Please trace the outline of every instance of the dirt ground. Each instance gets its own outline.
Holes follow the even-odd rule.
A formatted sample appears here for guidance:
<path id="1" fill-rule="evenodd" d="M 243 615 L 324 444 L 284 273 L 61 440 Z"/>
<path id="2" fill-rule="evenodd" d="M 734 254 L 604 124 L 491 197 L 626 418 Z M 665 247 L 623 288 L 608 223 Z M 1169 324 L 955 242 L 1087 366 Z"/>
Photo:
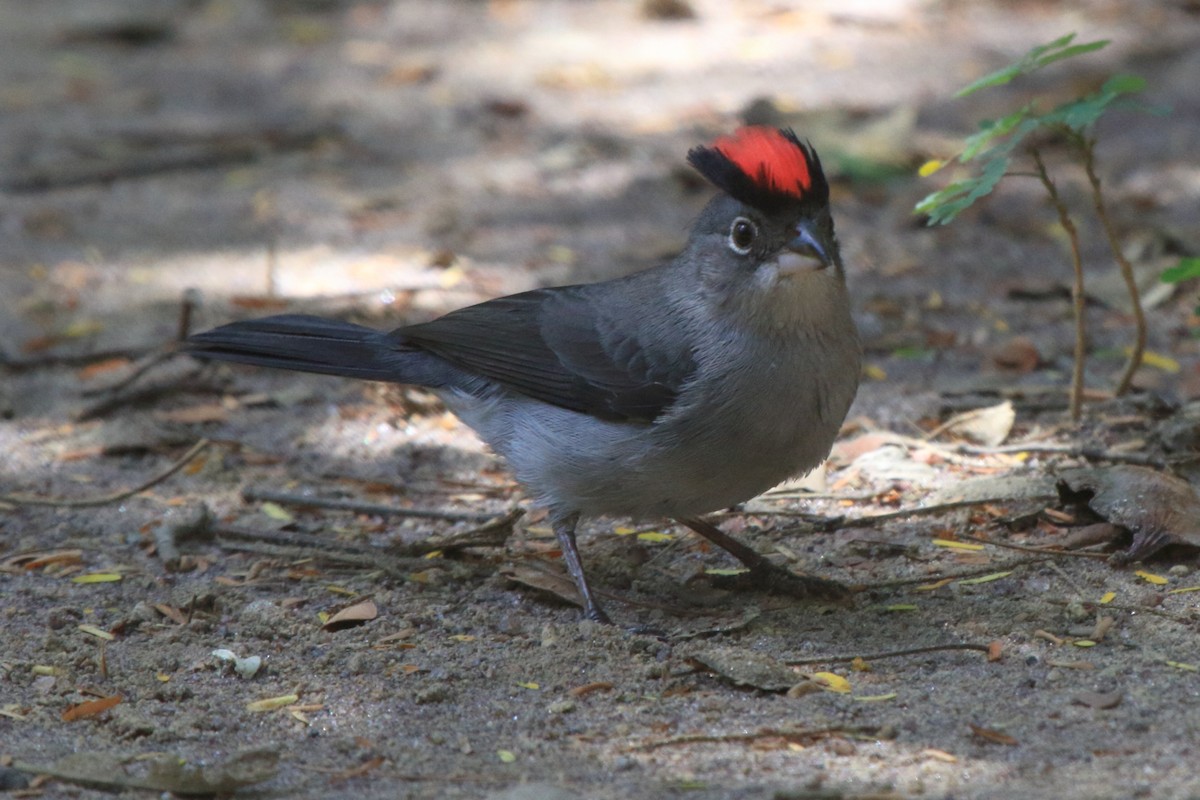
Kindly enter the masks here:
<path id="1" fill-rule="evenodd" d="M 1160 269 L 1200 251 L 1200 10 L 1194 2 L 641 2 L 221 0 L 0 2 L 0 464 L 0 688 L 0 787 L 20 797 L 106 797 L 115 785 L 250 797 L 727 798 L 1200 798 L 1200 593 L 1192 549 L 1177 546 L 1143 565 L 1005 549 L 1061 545 L 1087 518 L 1040 491 L 1069 467 L 1140 464 L 1190 477 L 1200 441 L 1196 287 L 1158 288 Z M 864 382 L 844 435 L 811 495 L 783 491 L 720 519 L 772 559 L 859 587 L 852 604 L 835 606 L 721 588 L 707 571 L 734 565 L 679 528 L 592 519 L 581 532 L 582 555 L 618 626 L 583 623 L 563 584 L 553 538 L 535 508 L 511 525 L 479 529 L 523 504 L 503 466 L 423 391 L 162 359 L 188 306 L 191 329 L 289 308 L 394 325 L 523 288 L 616 276 L 673 254 L 709 193 L 685 169 L 686 149 L 749 119 L 790 125 L 813 141 L 834 178 L 834 210 L 868 359 Z M 1078 427 L 1064 413 L 1071 358 L 1070 267 L 1061 233 L 1034 180 L 1009 179 L 996 196 L 949 227 L 926 228 L 910 209 L 939 182 L 916 178 L 916 167 L 1035 87 L 1059 98 L 1094 87 L 1115 71 L 1145 76 L 1145 101 L 1170 115 L 1117 111 L 1099 127 L 1101 170 L 1115 222 L 1151 295 L 1149 362 L 1128 399 L 1106 399 L 1131 338 L 1130 313 L 1098 225 L 1081 222 L 1090 283 L 1088 384 L 1095 398 Z M 955 88 L 1069 31 L 1113 44 L 1021 87 L 954 102 Z M 1008 399 L 1016 410 L 991 447 L 965 448 L 941 422 Z M 1180 510 L 1177 533 L 1200 535 L 1189 505 L 1122 496 L 1106 516 Z M 871 523 L 864 517 L 951 501 L 986 478 L 985 501 Z M 1087 212 L 1086 186 L 1052 143 L 1047 152 L 1068 200 Z M 91 506 L 31 502 L 99 498 L 152 482 L 146 490 Z M 212 655 L 219 650 L 262 661 L 257 673 Z M 367 619 L 324 624 L 348 604 Z M 303 498 L 347 500 L 348 508 L 306 506 Z M 163 478 L 203 438 L 208 445 Z"/>

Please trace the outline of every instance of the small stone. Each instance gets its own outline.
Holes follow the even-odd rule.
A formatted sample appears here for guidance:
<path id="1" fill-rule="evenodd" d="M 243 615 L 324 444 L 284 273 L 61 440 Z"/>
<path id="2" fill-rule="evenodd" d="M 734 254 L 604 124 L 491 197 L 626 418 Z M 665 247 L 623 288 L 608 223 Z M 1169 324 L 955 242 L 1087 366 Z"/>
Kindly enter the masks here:
<path id="1" fill-rule="evenodd" d="M 414 699 L 417 704 L 434 704 L 443 702 L 449 698 L 449 693 L 448 688 L 443 684 L 439 683 L 420 689 Z"/>
<path id="2" fill-rule="evenodd" d="M 576 704 L 573 700 L 565 699 L 553 702 L 547 707 L 547 711 L 552 714 L 561 714 L 568 713 L 575 710 Z"/>
<path id="3" fill-rule="evenodd" d="M 850 741 L 843 739 L 832 739 L 829 744 L 830 751 L 836 755 L 846 757 L 851 756 L 856 754 L 857 750 L 856 746 Z"/>

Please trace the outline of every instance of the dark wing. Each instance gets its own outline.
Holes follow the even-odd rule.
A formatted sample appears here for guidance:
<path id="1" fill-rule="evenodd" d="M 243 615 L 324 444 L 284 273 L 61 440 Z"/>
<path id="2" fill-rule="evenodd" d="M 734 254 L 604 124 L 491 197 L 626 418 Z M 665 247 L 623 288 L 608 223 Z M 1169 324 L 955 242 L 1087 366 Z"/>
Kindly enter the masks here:
<path id="1" fill-rule="evenodd" d="M 653 421 L 670 406 L 696 367 L 682 336 L 669 337 L 680 344 L 673 347 L 646 334 L 654 327 L 629 310 L 628 303 L 596 303 L 588 300 L 600 284 L 528 291 L 464 308 L 427 323 L 403 327 L 391 333 L 397 344 L 420 347 L 460 367 L 535 399 L 605 419 L 623 421 Z"/>

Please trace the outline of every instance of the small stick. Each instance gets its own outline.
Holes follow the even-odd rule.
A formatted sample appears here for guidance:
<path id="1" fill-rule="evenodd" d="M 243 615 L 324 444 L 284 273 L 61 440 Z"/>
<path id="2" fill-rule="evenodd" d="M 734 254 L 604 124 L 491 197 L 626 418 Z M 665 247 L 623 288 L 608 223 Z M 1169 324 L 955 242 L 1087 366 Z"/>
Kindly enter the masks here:
<path id="1" fill-rule="evenodd" d="M 788 666 L 801 666 L 838 663 L 848 663 L 859 659 L 867 661 L 944 651 L 968 651 L 989 652 L 989 646 L 970 643 L 953 643 L 947 644 L 910 648 L 865 655 L 845 655 L 809 658 L 794 660 L 784 660 Z"/>
<path id="2" fill-rule="evenodd" d="M 165 470 L 137 486 L 110 494 L 89 498 L 46 498 L 22 494 L 0 495 L 0 502 L 21 506 L 86 507 L 106 505 L 123 500 L 141 492 L 169 478 L 185 466 L 211 444 L 209 439 L 200 439 L 188 451 Z"/>
<path id="3" fill-rule="evenodd" d="M 1147 342 L 1147 325 L 1139 290 L 1132 266 L 1125 256 L 1108 212 L 1101 188 L 1101 182 L 1095 170 L 1095 139 L 1082 141 L 1081 146 L 1084 158 L 1084 168 L 1091 187 L 1095 211 L 1105 232 L 1109 245 L 1125 283 L 1132 305 L 1135 323 L 1135 342 L 1124 371 L 1114 391 L 1114 396 L 1121 396 L 1128 392 L 1136 372 L 1141 366 Z"/>
<path id="4" fill-rule="evenodd" d="M 1044 555 L 1052 557 L 1061 556 L 1108 560 L 1109 555 L 1102 553 L 1097 553 L 1077 551 L 1059 550 L 1048 548 L 1040 548 L 1001 542 L 963 534 L 958 534 L 958 538 L 974 542 L 1018 551 Z"/>
<path id="5" fill-rule="evenodd" d="M 628 750 L 651 750 L 669 746 L 692 744 L 750 742 L 766 738 L 801 739 L 810 739 L 846 733 L 871 735 L 879 730 L 878 726 L 865 726 L 857 727 L 835 726 L 834 727 L 810 729 L 766 728 L 759 731 L 722 734 L 687 734 L 669 738 L 629 745 Z"/>
<path id="6" fill-rule="evenodd" d="M 1072 420 L 1077 422 L 1081 419 L 1082 408 L 1086 344 L 1084 280 L 1079 234 L 1066 205 L 1060 196 L 1056 185 L 1049 176 L 1039 150 L 1035 147 L 1029 150 L 1036 164 L 1038 177 L 1048 193 L 1058 215 L 1060 223 L 1068 235 L 1072 259 L 1074 278 L 1072 296 L 1075 325 L 1074 359 L 1070 399 L 1070 412 Z"/>
<path id="7" fill-rule="evenodd" d="M 944 580 L 955 580 L 986 575 L 996 572 L 1005 571 L 1047 560 L 1047 555 L 1019 559 L 1003 564 L 997 564 L 977 569 L 951 575 L 930 575 L 917 578 L 901 579 L 871 584 L 858 584 L 851 587 L 856 593 L 873 590 L 897 588 L 914 584 L 934 583 Z"/>
<path id="8" fill-rule="evenodd" d="M 363 514 L 434 519 L 454 521 L 486 522 L 495 519 L 496 515 L 477 512 L 468 512 L 439 509 L 402 508 L 380 504 L 349 500 L 306 496 L 267 488 L 248 487 L 243 490 L 243 498 L 248 501 L 261 501 L 308 507 L 350 511 Z"/>

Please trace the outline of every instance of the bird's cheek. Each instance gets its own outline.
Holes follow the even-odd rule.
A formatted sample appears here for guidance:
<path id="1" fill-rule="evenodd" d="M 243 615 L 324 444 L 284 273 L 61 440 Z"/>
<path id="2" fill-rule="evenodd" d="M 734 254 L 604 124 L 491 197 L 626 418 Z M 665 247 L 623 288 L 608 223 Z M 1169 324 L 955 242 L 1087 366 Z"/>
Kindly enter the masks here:
<path id="1" fill-rule="evenodd" d="M 789 277 L 822 270 L 826 267 L 823 262 L 806 254 L 802 254 L 788 250 L 783 250 L 775 260 L 776 270 L 780 277 Z"/>

